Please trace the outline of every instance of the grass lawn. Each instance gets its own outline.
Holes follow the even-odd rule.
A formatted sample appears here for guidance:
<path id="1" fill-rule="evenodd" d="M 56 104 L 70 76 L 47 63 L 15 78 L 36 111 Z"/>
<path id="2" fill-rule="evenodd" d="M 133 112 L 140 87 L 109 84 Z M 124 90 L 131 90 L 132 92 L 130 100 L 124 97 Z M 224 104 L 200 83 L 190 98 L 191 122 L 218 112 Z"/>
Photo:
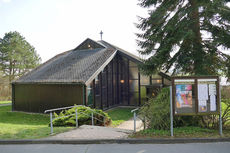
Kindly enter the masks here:
<path id="1" fill-rule="evenodd" d="M 133 115 L 133 113 L 131 113 L 131 110 L 134 108 L 121 108 L 120 107 L 107 111 L 108 115 L 111 117 L 112 121 L 112 122 L 111 126 L 114 127 L 118 126 L 119 125 L 125 121 L 129 120 Z"/>
<path id="2" fill-rule="evenodd" d="M 11 112 L 11 106 L 1 106 L 0 109 L 0 139 L 32 139 L 45 137 L 49 136 L 50 132 L 50 127 L 48 127 L 49 120 L 49 116 L 48 115 L 38 114 L 32 114 L 20 112 Z M 54 130 L 54 134 L 60 133 L 66 131 L 73 128 L 67 127 L 55 127 Z"/>
<path id="3" fill-rule="evenodd" d="M 208 129 L 197 127 L 182 127 L 178 128 L 174 128 L 174 137 L 183 138 L 189 138 L 214 137 L 220 137 L 219 135 L 219 131 L 218 129 L 214 130 L 212 129 Z M 170 131 L 168 130 L 159 130 L 147 129 L 138 132 L 130 136 L 130 137 L 135 138 L 159 138 L 161 137 L 166 138 L 170 137 Z M 230 137 L 230 130 L 223 130 L 223 136 L 226 137 Z"/>
<path id="4" fill-rule="evenodd" d="M 0 105 L 3 104 L 10 104 L 12 102 L 10 101 L 0 101 Z"/>

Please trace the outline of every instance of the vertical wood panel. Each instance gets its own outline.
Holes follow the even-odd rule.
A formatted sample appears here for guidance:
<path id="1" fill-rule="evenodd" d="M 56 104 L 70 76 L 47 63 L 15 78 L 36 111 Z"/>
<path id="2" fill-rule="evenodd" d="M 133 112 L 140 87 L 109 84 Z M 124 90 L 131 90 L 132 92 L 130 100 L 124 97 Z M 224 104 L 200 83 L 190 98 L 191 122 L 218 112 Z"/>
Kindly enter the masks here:
<path id="1" fill-rule="evenodd" d="M 39 84 L 16 84 L 15 87 L 15 110 L 22 111 L 43 113 L 45 109 L 50 109 L 60 107 L 71 106 L 75 104 L 83 104 L 82 94 L 82 85 L 69 85 L 61 84 L 57 85 L 57 84 L 53 85 L 43 84 L 37 85 Z"/>

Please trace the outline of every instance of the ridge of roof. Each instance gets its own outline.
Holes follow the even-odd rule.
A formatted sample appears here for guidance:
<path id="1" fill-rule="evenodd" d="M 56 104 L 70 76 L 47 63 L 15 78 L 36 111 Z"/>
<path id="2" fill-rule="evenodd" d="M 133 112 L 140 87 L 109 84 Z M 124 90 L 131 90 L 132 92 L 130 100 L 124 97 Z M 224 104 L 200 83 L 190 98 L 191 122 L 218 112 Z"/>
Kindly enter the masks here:
<path id="1" fill-rule="evenodd" d="M 140 58 L 137 56 L 121 48 L 107 42 L 103 40 L 102 40 L 98 41 L 98 42 L 103 44 L 109 47 L 113 48 L 126 55 L 131 57 L 139 62 L 142 62 L 141 58 Z"/>
<path id="2" fill-rule="evenodd" d="M 82 50 L 81 47 L 83 47 L 84 44 L 88 42 L 89 43 L 96 45 L 96 46 L 98 46 L 93 49 L 98 48 L 107 48 L 103 45 L 102 45 L 96 41 L 92 39 L 88 38 L 86 39 L 80 44 L 75 48 L 73 49 L 76 50 L 80 50 L 78 49 Z M 89 49 L 88 47 L 87 49 Z"/>

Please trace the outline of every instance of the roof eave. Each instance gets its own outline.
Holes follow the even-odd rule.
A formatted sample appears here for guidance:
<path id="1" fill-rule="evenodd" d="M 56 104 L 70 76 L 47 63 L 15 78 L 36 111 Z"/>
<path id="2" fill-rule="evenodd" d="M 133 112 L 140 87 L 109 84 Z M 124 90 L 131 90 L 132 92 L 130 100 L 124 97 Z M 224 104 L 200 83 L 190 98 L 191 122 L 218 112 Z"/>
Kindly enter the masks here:
<path id="1" fill-rule="evenodd" d="M 52 85 L 57 84 L 70 84 L 79 85 L 83 85 L 86 83 L 82 81 L 83 82 L 14 82 L 10 83 L 13 85 L 22 84 L 48 84 Z"/>
<path id="2" fill-rule="evenodd" d="M 111 58 L 108 58 L 104 64 L 89 78 L 85 83 L 87 85 L 89 85 L 96 77 L 109 63 L 115 56 L 117 52 L 117 50 L 109 57 Z"/>

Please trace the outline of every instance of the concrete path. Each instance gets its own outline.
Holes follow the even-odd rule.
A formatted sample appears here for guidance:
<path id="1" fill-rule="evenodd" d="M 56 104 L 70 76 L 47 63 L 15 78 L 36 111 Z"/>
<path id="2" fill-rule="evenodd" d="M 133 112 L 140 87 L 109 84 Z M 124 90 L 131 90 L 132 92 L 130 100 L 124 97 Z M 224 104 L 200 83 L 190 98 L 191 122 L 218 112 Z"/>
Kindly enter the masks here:
<path id="1" fill-rule="evenodd" d="M 83 125 L 76 129 L 49 137 L 48 139 L 90 139 L 123 139 L 127 138 L 129 134 L 133 133 L 134 127 L 134 122 L 132 117 L 131 119 L 122 123 L 122 124 L 115 128 L 109 127 L 95 126 L 87 125 Z M 143 125 L 142 121 L 138 118 L 137 117 L 136 124 L 136 131 L 139 131 L 143 129 Z"/>
<path id="2" fill-rule="evenodd" d="M 129 118 L 129 120 L 124 122 L 117 127 L 115 128 L 130 130 L 134 130 L 134 121 L 132 117 L 130 120 Z M 144 129 L 143 123 L 138 117 L 136 120 L 136 131 L 139 131 Z"/>
<path id="3" fill-rule="evenodd" d="M 46 139 L 124 139 L 128 137 L 128 135 L 132 133 L 134 131 L 128 130 L 115 128 L 96 126 L 86 125 L 82 125 L 77 129 L 66 132 L 52 136 Z"/>

